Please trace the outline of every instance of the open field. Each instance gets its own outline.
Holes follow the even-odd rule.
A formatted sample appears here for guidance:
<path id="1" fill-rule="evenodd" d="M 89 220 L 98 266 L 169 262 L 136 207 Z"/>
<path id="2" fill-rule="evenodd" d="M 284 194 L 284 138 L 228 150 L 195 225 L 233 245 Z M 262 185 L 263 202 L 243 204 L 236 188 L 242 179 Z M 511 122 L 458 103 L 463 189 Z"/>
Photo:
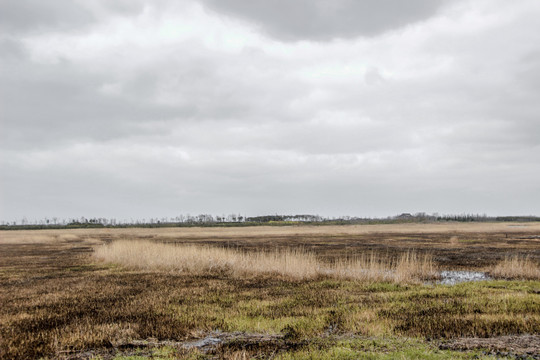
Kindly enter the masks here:
<path id="1" fill-rule="evenodd" d="M 318 267 L 347 262 L 364 254 L 374 254 L 382 259 L 398 259 L 405 254 L 429 254 L 439 270 L 465 269 L 503 272 L 515 266 L 534 270 L 540 261 L 540 223 L 449 224 L 225 228 L 96 229 L 20 231 L 0 231 L 0 341 L 0 358 L 102 358 L 224 358 L 235 359 L 254 358 L 303 359 L 482 358 L 525 356 L 540 359 L 540 280 L 497 280 L 460 284 L 453 286 L 429 285 L 416 281 L 399 281 L 329 276 L 317 273 L 312 276 L 296 276 L 273 269 L 269 271 L 248 271 L 256 266 L 242 263 L 243 271 L 234 274 L 225 267 L 205 268 L 201 265 L 191 268 L 144 266 L 100 259 L 93 251 L 120 243 L 129 250 L 129 242 L 167 246 L 159 254 L 172 253 L 171 248 L 213 249 L 226 252 L 235 261 L 265 254 L 304 254 Z M 139 249 L 138 254 L 148 254 L 149 250 Z"/>

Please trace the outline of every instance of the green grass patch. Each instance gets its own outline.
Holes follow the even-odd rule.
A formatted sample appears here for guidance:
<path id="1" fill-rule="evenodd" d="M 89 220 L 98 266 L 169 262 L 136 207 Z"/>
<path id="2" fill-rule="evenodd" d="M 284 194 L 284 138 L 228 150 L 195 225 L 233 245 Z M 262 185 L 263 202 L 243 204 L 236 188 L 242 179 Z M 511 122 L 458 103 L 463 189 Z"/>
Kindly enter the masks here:
<path id="1" fill-rule="evenodd" d="M 320 344 L 312 345 L 297 351 L 290 351 L 279 355 L 275 359 L 284 360 L 330 360 L 379 359 L 383 360 L 404 359 L 494 359 L 488 356 L 483 356 L 477 352 L 466 352 L 446 351 L 440 350 L 433 346 L 414 339 L 392 338 L 377 338 L 375 339 L 357 339 L 342 341 L 326 346 Z"/>

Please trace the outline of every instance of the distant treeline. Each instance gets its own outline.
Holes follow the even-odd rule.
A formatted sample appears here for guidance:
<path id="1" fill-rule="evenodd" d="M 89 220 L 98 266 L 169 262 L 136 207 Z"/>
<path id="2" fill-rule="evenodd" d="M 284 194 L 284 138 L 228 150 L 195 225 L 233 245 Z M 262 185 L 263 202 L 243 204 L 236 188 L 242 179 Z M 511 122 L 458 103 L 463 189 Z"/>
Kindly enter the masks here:
<path id="1" fill-rule="evenodd" d="M 346 216 L 336 217 L 325 217 L 318 215 L 303 214 L 291 215 L 282 215 L 244 216 L 239 214 L 219 215 L 201 214 L 193 216 L 188 214 L 169 218 L 127 219 L 120 220 L 113 218 L 77 218 L 61 219 L 56 217 L 30 221 L 25 218 L 18 221 L 0 223 L 0 230 L 47 229 L 94 228 L 117 228 L 140 227 L 150 228 L 163 227 L 192 227 L 196 226 L 213 227 L 253 226 L 264 225 L 274 225 L 278 226 L 306 224 L 315 225 L 378 224 L 411 223 L 460 222 L 525 222 L 540 221 L 540 216 L 491 216 L 475 214 L 446 215 L 419 213 L 411 214 L 407 212 L 399 215 L 382 218 L 366 218 Z"/>

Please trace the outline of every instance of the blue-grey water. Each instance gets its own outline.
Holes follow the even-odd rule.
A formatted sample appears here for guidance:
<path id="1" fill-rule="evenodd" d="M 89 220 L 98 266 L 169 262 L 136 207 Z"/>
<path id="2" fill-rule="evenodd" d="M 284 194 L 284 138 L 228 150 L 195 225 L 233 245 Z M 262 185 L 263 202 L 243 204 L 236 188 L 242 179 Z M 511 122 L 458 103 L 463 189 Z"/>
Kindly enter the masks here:
<path id="1" fill-rule="evenodd" d="M 467 271 L 441 271 L 441 279 L 436 283 L 446 285 L 454 285 L 460 283 L 474 281 L 478 281 L 489 280 L 491 279 L 487 274 L 483 272 Z"/>

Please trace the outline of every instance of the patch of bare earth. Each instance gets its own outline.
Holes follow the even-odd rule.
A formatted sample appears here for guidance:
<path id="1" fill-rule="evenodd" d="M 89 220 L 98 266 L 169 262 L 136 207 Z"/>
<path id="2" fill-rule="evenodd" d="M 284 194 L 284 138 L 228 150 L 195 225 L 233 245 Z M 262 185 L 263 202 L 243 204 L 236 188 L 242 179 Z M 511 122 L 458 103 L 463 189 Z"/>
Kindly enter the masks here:
<path id="1" fill-rule="evenodd" d="M 466 351 L 470 350 L 485 349 L 486 353 L 501 356 L 516 356 L 526 358 L 540 359 L 540 335 L 526 335 L 504 336 L 485 338 L 474 338 L 470 337 L 466 338 L 459 338 L 446 341 L 440 345 L 440 349 Z"/>
<path id="2" fill-rule="evenodd" d="M 105 360 L 111 360 L 120 356 L 142 356 L 153 358 L 153 350 L 165 347 L 175 349 L 175 353 L 180 356 L 190 354 L 209 354 L 216 358 L 224 358 L 224 355 L 232 353 L 236 351 L 250 351 L 250 353 L 262 355 L 272 353 L 276 353 L 300 347 L 307 343 L 304 341 L 298 341 L 286 340 L 283 335 L 262 334 L 239 332 L 224 332 L 217 331 L 204 334 L 202 332 L 198 337 L 183 341 L 161 340 L 151 338 L 144 340 L 137 340 L 121 341 L 114 343 L 112 348 L 106 349 L 98 349 L 83 351 L 66 352 L 63 354 L 59 354 L 59 359 L 66 360 L 88 360 L 98 358 Z"/>

